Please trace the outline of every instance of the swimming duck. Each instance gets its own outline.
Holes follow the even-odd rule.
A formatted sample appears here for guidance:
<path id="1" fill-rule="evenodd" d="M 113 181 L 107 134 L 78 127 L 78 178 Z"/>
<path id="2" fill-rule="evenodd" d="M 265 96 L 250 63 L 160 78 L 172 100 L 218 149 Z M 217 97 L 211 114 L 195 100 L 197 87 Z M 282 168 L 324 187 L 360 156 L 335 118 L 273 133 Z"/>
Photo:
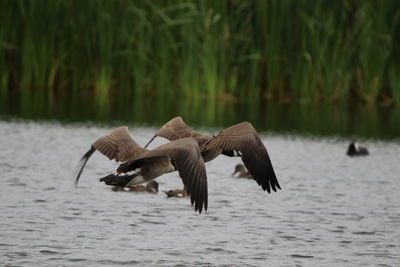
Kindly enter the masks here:
<path id="1" fill-rule="evenodd" d="M 237 177 L 242 178 L 247 178 L 252 179 L 252 177 L 250 173 L 246 170 L 245 166 L 241 164 L 237 164 L 235 167 L 235 169 L 233 173 L 232 174 L 233 177 L 236 173 L 238 173 Z"/>
<path id="2" fill-rule="evenodd" d="M 171 197 L 179 197 L 177 198 L 183 197 L 187 197 L 189 196 L 185 189 L 175 189 L 177 190 L 173 190 L 165 191 L 165 195 L 166 194 L 168 198 Z"/>
<path id="3" fill-rule="evenodd" d="M 369 155 L 367 148 L 359 146 L 357 142 L 351 142 L 349 146 L 348 145 L 347 155 L 350 156 L 364 156 Z"/>
<path id="4" fill-rule="evenodd" d="M 211 137 L 194 131 L 184 122 L 182 118 L 178 116 L 172 119 L 160 128 L 146 145 L 145 148 L 157 137 L 162 137 L 172 141 L 190 137 L 197 141 L 204 161 L 207 162 L 215 158 L 221 154 L 232 157 L 240 157 L 251 175 L 262 188 L 269 193 L 281 188 L 278 182 L 271 162 L 267 151 L 265 147 L 253 126 L 248 122 L 242 122 L 227 128 L 221 131 L 216 135 Z"/>
<path id="5" fill-rule="evenodd" d="M 130 187 L 116 186 L 112 187 L 112 190 L 115 191 L 135 192 L 141 192 L 158 193 L 158 189 L 159 185 L 156 181 L 152 180 L 146 184 L 146 186 L 140 184 L 134 185 L 128 186 Z"/>
<path id="6" fill-rule="evenodd" d="M 82 157 L 78 163 L 75 181 L 76 187 L 84 167 L 91 155 L 97 150 L 110 159 L 121 163 L 114 172 L 100 179 L 101 182 L 105 182 L 107 185 L 128 187 L 150 181 L 166 173 L 177 170 L 190 196 L 191 204 L 195 206 L 195 211 L 202 212 L 203 208 L 207 210 L 208 201 L 207 184 L 207 177 L 203 159 L 197 142 L 191 137 L 179 139 L 150 150 L 143 148 L 136 143 L 129 134 L 127 126 L 123 126 L 114 130 L 110 133 L 96 140 Z"/>

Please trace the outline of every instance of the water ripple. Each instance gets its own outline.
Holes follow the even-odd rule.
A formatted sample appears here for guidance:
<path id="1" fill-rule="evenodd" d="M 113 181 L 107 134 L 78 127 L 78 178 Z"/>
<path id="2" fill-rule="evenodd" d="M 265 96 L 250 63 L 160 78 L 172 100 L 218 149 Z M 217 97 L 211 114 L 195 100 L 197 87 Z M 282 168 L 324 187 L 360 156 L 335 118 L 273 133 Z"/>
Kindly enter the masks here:
<path id="1" fill-rule="evenodd" d="M 73 171 L 80 157 L 94 140 L 109 131 L 109 127 L 5 122 L 0 122 L 0 132 L 11 134 L 0 139 L 0 170 L 3 180 L 0 189 L 0 202 L 1 222 L 0 261 L 7 266 L 101 266 L 135 265 L 142 266 L 397 266 L 400 261 L 400 214 L 398 210 L 400 186 L 398 156 L 400 152 L 400 144 L 370 141 L 371 156 L 361 159 L 348 158 L 345 154 L 348 140 L 269 136 L 263 136 L 283 190 L 276 193 L 266 194 L 253 180 L 235 179 L 229 176 L 240 159 L 221 157 L 207 164 L 209 191 L 209 210 L 200 215 L 195 213 L 189 199 L 167 199 L 164 194 L 118 194 L 98 182 L 98 178 L 115 168 L 116 164 L 95 153 L 87 164 L 78 189 L 73 186 Z M 175 172 L 158 178 L 161 191 L 182 187 L 182 181 Z M 129 127 L 139 145 L 146 143 L 156 129 Z"/>

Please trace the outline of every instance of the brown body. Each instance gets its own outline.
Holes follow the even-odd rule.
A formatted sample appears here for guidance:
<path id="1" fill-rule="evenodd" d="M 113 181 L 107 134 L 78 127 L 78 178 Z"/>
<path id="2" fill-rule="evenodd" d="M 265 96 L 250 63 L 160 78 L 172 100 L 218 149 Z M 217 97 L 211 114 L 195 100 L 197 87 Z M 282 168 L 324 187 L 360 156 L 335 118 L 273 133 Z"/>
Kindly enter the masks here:
<path id="1" fill-rule="evenodd" d="M 136 185 L 128 186 L 116 186 L 112 187 L 113 192 L 114 191 L 133 192 L 143 192 L 154 193 L 158 193 L 158 186 L 159 186 L 157 182 L 153 180 L 147 183 L 146 186 L 140 184 Z"/>
<path id="2" fill-rule="evenodd" d="M 182 197 L 187 197 L 189 196 L 185 189 L 177 189 L 175 190 L 170 190 L 165 192 L 165 193 L 169 199 L 169 197 L 177 197 L 179 198 Z"/>

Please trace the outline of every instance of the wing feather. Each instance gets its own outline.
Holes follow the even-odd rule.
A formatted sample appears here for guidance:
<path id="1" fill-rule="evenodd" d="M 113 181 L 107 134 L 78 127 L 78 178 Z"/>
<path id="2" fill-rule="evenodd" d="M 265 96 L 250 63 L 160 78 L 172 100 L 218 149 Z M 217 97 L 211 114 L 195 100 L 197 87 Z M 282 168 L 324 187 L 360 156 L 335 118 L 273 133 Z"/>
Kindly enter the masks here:
<path id="1" fill-rule="evenodd" d="M 111 160 L 115 160 L 121 162 L 126 161 L 131 158 L 139 155 L 146 150 L 138 145 L 132 138 L 129 134 L 127 126 L 123 126 L 114 130 L 108 134 L 96 140 L 91 146 L 90 150 L 85 153 L 80 160 L 76 169 L 75 187 L 78 184 L 80 177 L 87 162 L 93 153 L 97 150 Z"/>
<path id="2" fill-rule="evenodd" d="M 259 185 L 270 194 L 271 188 L 274 191 L 281 189 L 276 177 L 273 167 L 266 148 L 262 142 L 256 131 L 249 122 L 243 122 L 232 126 L 222 131 L 206 143 L 203 150 L 215 149 L 230 150 L 236 150 L 242 152 L 242 161 L 250 173 Z"/>
<path id="3" fill-rule="evenodd" d="M 173 141 L 184 138 L 191 137 L 195 138 L 197 141 L 201 143 L 206 141 L 210 138 L 208 136 L 198 133 L 192 130 L 183 120 L 180 116 L 178 116 L 173 118 L 161 127 L 144 147 L 145 148 L 157 137 L 162 137 L 167 139 L 171 141 Z"/>
<path id="4" fill-rule="evenodd" d="M 133 160 L 133 163 L 138 160 L 155 157 L 165 156 L 174 161 L 177 170 L 191 199 L 191 204 L 195 206 L 195 210 L 201 213 L 203 209 L 207 210 L 208 199 L 207 188 L 207 175 L 203 159 L 201 156 L 200 150 L 197 141 L 193 138 L 190 137 L 176 140 L 148 151 Z"/>
<path id="5" fill-rule="evenodd" d="M 96 149 L 111 160 L 115 160 L 118 162 L 122 162 L 127 160 L 132 157 L 134 157 L 144 152 L 146 150 L 139 146 L 128 133 L 128 126 L 123 126 L 114 130 L 108 134 L 96 140 L 91 146 Z"/>

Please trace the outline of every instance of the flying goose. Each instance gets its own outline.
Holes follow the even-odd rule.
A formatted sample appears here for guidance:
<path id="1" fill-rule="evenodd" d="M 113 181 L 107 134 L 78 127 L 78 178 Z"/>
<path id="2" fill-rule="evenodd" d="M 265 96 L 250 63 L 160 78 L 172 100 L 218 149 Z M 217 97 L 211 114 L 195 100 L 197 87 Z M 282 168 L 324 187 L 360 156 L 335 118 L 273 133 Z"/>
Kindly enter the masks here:
<path id="1" fill-rule="evenodd" d="M 113 173 L 100 179 L 108 185 L 128 187 L 150 181 L 166 173 L 176 171 L 177 169 L 191 200 L 191 204 L 195 206 L 195 211 L 201 212 L 203 208 L 207 210 L 208 203 L 207 182 L 207 177 L 204 162 L 201 156 L 199 147 L 197 142 L 192 137 L 179 139 L 150 150 L 145 149 L 139 146 L 129 135 L 127 126 L 123 126 L 100 138 L 94 142 L 89 150 L 82 157 L 77 167 L 77 173 L 75 181 L 76 186 L 85 165 L 92 154 L 97 150 L 110 159 L 118 162 L 122 162 Z"/>
<path id="2" fill-rule="evenodd" d="M 238 173 L 237 177 L 242 178 L 247 178 L 252 179 L 252 177 L 251 175 L 247 170 L 243 164 L 237 164 L 235 167 L 235 169 L 233 173 L 232 172 L 232 176 L 233 176 Z"/>
<path id="3" fill-rule="evenodd" d="M 368 152 L 367 148 L 359 146 L 358 143 L 353 141 L 353 143 L 352 141 L 348 147 L 347 154 L 349 156 L 364 156 L 369 155 L 369 150 Z"/>
<path id="4" fill-rule="evenodd" d="M 158 193 L 158 189 L 159 185 L 155 180 L 151 180 L 150 182 L 146 183 L 146 185 L 145 186 L 140 184 L 134 185 L 128 187 L 122 186 L 116 186 L 112 187 L 112 190 L 115 191 L 135 192 L 141 192 Z"/>
<path id="5" fill-rule="evenodd" d="M 271 162 L 267 151 L 265 147 L 253 126 L 248 122 L 242 122 L 227 128 L 221 131 L 216 135 L 212 137 L 193 131 L 190 127 L 186 125 L 182 118 L 178 116 L 169 121 L 157 131 L 150 141 L 146 144 L 145 148 L 157 137 L 163 137 L 171 141 L 183 138 L 192 137 L 198 142 L 204 162 L 207 162 L 222 154 L 229 156 L 240 156 L 244 164 L 247 168 L 252 176 L 261 187 L 269 193 L 276 190 L 281 188 L 278 182 Z"/>

